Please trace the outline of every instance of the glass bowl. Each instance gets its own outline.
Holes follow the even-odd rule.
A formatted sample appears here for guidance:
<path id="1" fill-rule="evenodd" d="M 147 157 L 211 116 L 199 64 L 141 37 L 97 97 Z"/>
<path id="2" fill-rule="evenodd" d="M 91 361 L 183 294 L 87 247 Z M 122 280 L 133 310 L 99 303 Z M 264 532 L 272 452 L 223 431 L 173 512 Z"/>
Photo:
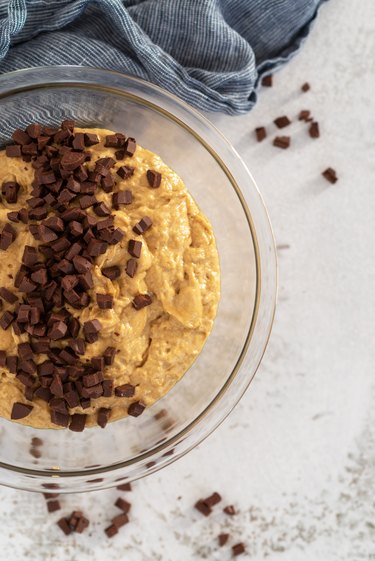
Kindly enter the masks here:
<path id="1" fill-rule="evenodd" d="M 266 347 L 273 320 L 276 296 L 277 271 L 274 241 L 267 213 L 253 179 L 239 156 L 230 144 L 208 120 L 176 97 L 147 82 L 115 72 L 92 68 L 61 66 L 26 69 L 3 75 L 0 82 L 0 145 L 7 141 L 14 129 L 36 121 L 53 125 L 67 118 L 74 118 L 81 127 L 99 127 L 125 132 L 135 137 L 140 144 L 156 153 L 181 176 L 200 207 L 212 223 L 216 237 L 221 267 L 221 299 L 213 330 L 197 360 L 169 393 L 137 418 L 127 418 L 108 424 L 106 429 L 92 428 L 76 434 L 68 430 L 39 430 L 0 419 L 0 484 L 35 491 L 58 488 L 60 493 L 85 491 L 110 487 L 139 478 L 164 467 L 196 446 L 220 424 L 238 402 L 254 376 Z M 37 449 L 31 445 L 35 436 L 43 442 Z"/>

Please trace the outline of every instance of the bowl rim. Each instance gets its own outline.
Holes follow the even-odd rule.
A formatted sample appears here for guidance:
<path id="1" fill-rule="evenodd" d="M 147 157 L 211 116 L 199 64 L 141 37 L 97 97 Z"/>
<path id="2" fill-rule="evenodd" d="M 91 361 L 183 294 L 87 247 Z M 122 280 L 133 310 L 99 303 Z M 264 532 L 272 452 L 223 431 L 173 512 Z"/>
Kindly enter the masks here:
<path id="1" fill-rule="evenodd" d="M 220 414 L 218 419 L 191 444 L 163 461 L 135 477 L 128 478 L 133 480 L 155 472 L 183 456 L 209 436 L 227 417 L 238 403 L 254 378 L 266 350 L 270 337 L 275 315 L 277 297 L 278 275 L 277 255 L 274 236 L 268 213 L 262 197 L 254 179 L 240 155 L 221 131 L 204 115 L 173 94 L 154 84 L 140 78 L 113 70 L 97 67 L 86 67 L 75 65 L 62 65 L 58 66 L 43 66 L 21 69 L 3 74 L 0 86 L 0 101 L 10 95 L 43 88 L 73 87 L 108 91 L 145 105 L 170 119 L 189 132 L 211 155 L 227 177 L 235 191 L 245 215 L 253 241 L 256 266 L 256 282 L 255 301 L 248 332 L 240 354 L 225 382 L 203 411 L 177 433 L 149 450 L 138 454 L 130 459 L 105 466 L 67 470 L 27 468 L 0 462 L 0 470 L 5 470 L 55 481 L 101 474 L 108 472 L 117 472 L 123 468 L 139 464 L 175 446 L 177 442 L 181 442 L 187 434 L 207 416 L 222 398 L 232 384 L 240 370 L 250 345 L 259 314 L 262 285 L 262 274 L 259 242 L 250 210 L 245 196 L 228 166 L 214 148 L 190 125 L 167 109 L 148 99 L 120 87 L 98 84 L 95 80 L 99 73 L 110 74 L 146 89 L 152 94 L 157 93 L 177 107 L 216 136 L 222 145 L 228 150 L 247 176 L 259 200 L 270 235 L 270 257 L 273 261 L 273 292 L 268 295 L 271 300 L 271 306 L 268 319 L 267 334 L 263 342 L 260 354 L 250 376 L 239 393 L 228 407 Z M 33 83 L 28 83 L 10 89 L 6 84 L 14 78 L 40 73 L 49 75 L 69 70 L 74 73 L 84 72 L 93 76 L 93 83 L 72 80 L 62 76 L 61 81 Z M 59 492 L 72 492 L 62 488 Z M 107 485 L 95 487 L 99 490 Z M 117 484 L 112 482 L 107 487 Z"/>

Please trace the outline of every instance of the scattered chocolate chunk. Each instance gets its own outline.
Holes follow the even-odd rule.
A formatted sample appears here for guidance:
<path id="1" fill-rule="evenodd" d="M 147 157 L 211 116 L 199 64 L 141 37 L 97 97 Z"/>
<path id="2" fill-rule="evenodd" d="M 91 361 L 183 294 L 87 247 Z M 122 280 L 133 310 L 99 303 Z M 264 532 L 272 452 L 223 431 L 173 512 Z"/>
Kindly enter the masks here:
<path id="1" fill-rule="evenodd" d="M 57 500 L 49 500 L 47 503 L 47 509 L 49 513 L 51 513 L 61 509 L 61 506 L 59 501 Z"/>
<path id="2" fill-rule="evenodd" d="M 146 176 L 147 176 L 148 183 L 151 188 L 156 188 L 160 187 L 161 181 L 161 177 L 162 179 L 161 173 L 154 170 L 147 170 Z"/>
<path id="3" fill-rule="evenodd" d="M 311 118 L 310 117 L 311 113 L 310 110 L 301 110 L 298 116 L 298 119 L 304 121 L 306 121 Z"/>
<path id="4" fill-rule="evenodd" d="M 265 87 L 272 87 L 273 85 L 273 75 L 271 74 L 268 75 L 263 77 L 261 81 L 261 85 Z"/>
<path id="5" fill-rule="evenodd" d="M 78 533 L 83 533 L 83 532 L 89 525 L 89 521 L 86 517 L 82 516 L 80 516 L 75 526 L 75 532 Z"/>
<path id="6" fill-rule="evenodd" d="M 129 519 L 126 513 L 121 513 L 113 518 L 112 520 L 112 524 L 117 528 L 119 528 L 123 526 L 129 522 Z"/>
<path id="7" fill-rule="evenodd" d="M 120 497 L 119 497 L 114 504 L 126 514 L 128 514 L 131 508 L 131 504 L 125 500 Z"/>
<path id="8" fill-rule="evenodd" d="M 138 235 L 141 235 L 149 229 L 152 225 L 152 220 L 149 216 L 145 216 L 133 227 L 133 231 Z"/>
<path id="9" fill-rule="evenodd" d="M 140 416 L 143 412 L 146 406 L 142 403 L 140 401 L 136 401 L 129 405 L 129 406 L 127 411 L 130 416 L 136 417 Z"/>
<path id="10" fill-rule="evenodd" d="M 33 409 L 33 406 L 26 404 L 18 402 L 14 402 L 11 413 L 11 418 L 12 420 L 16 420 L 21 419 L 26 417 L 30 414 Z"/>
<path id="11" fill-rule="evenodd" d="M 137 310 L 139 310 L 143 308 L 152 304 L 152 297 L 148 294 L 138 294 L 133 300 L 132 305 L 133 303 L 133 307 Z"/>
<path id="12" fill-rule="evenodd" d="M 128 260 L 126 266 L 126 273 L 129 277 L 133 278 L 135 275 L 138 265 L 137 260 L 132 258 Z"/>
<path id="13" fill-rule="evenodd" d="M 102 309 L 112 309 L 113 307 L 113 296 L 109 294 L 96 294 L 97 303 L 99 308 Z"/>
<path id="14" fill-rule="evenodd" d="M 68 535 L 72 533 L 72 531 L 66 518 L 61 518 L 57 523 L 57 524 L 62 531 L 63 531 L 65 535 Z"/>
<path id="15" fill-rule="evenodd" d="M 123 491 L 128 491 L 130 492 L 132 490 L 131 483 L 123 483 L 125 484 L 121 484 L 115 487 L 118 488 L 116 489 Z"/>
<path id="16" fill-rule="evenodd" d="M 5 287 L 1 287 L 0 290 L 0 297 L 2 298 L 7 302 L 11 304 L 13 304 L 18 301 L 18 298 L 9 290 Z"/>
<path id="17" fill-rule="evenodd" d="M 125 191 L 120 191 L 113 194 L 112 197 L 112 205 L 114 209 L 118 210 L 120 207 L 120 205 L 128 205 L 132 203 L 132 192 L 129 190 L 123 190 Z"/>
<path id="18" fill-rule="evenodd" d="M 98 339 L 98 335 L 102 327 L 100 322 L 96 319 L 85 322 L 83 326 L 84 335 L 87 342 L 92 343 L 94 342 Z"/>
<path id="19" fill-rule="evenodd" d="M 280 148 L 285 149 L 289 148 L 290 144 L 290 137 L 288 136 L 281 136 L 279 137 L 275 137 L 274 142 L 273 140 L 273 145 Z"/>
<path id="20" fill-rule="evenodd" d="M 219 546 L 222 547 L 226 544 L 229 538 L 229 534 L 227 533 L 222 533 L 218 535 L 218 538 Z"/>
<path id="21" fill-rule="evenodd" d="M 130 239 L 128 243 L 128 251 L 131 256 L 135 258 L 139 258 L 141 254 L 142 246 L 142 242 L 140 241 Z"/>
<path id="22" fill-rule="evenodd" d="M 197 510 L 206 517 L 210 515 L 212 511 L 211 507 L 202 500 L 198 500 L 200 501 L 197 501 L 195 505 L 194 505 Z"/>
<path id="23" fill-rule="evenodd" d="M 291 123 L 290 119 L 286 116 L 282 116 L 277 118 L 274 120 L 275 125 L 279 128 L 284 128 L 290 125 Z"/>
<path id="24" fill-rule="evenodd" d="M 107 424 L 111 414 L 111 409 L 107 408 L 100 408 L 98 411 L 97 422 L 100 427 L 104 429 Z"/>
<path id="25" fill-rule="evenodd" d="M 106 534 L 108 538 L 112 538 L 114 535 L 118 533 L 118 528 L 113 524 L 110 525 L 110 526 L 105 529 L 105 534 Z"/>
<path id="26" fill-rule="evenodd" d="M 232 505 L 227 505 L 223 510 L 224 513 L 230 516 L 232 516 L 236 514 L 236 511 L 234 506 Z"/>
<path id="27" fill-rule="evenodd" d="M 301 86 L 301 90 L 304 92 L 306 92 L 310 90 L 311 88 L 310 84 L 307 82 L 306 82 Z"/>
<path id="28" fill-rule="evenodd" d="M 319 123 L 315 121 L 313 121 L 310 126 L 309 129 L 309 134 L 311 138 L 319 138 L 320 136 Z"/>
<path id="29" fill-rule="evenodd" d="M 219 503 L 222 499 L 219 493 L 215 492 L 213 494 L 205 499 L 202 500 L 210 507 L 214 506 Z"/>
<path id="30" fill-rule="evenodd" d="M 87 415 L 83 414 L 73 414 L 71 417 L 71 421 L 69 425 L 69 429 L 72 431 L 77 432 L 81 432 L 84 430 L 86 422 Z"/>
<path id="31" fill-rule="evenodd" d="M 233 556 L 237 556 L 244 553 L 246 549 L 245 550 L 245 545 L 241 542 L 242 543 L 238 543 L 232 546 L 232 550 Z"/>
<path id="32" fill-rule="evenodd" d="M 121 275 L 121 272 L 120 267 L 116 266 L 112 266 L 110 267 L 106 267 L 101 270 L 101 271 L 103 275 L 111 280 L 115 280 L 117 278 Z"/>
<path id="33" fill-rule="evenodd" d="M 265 139 L 267 135 L 266 130 L 266 128 L 262 126 L 263 127 L 257 127 L 255 130 L 255 134 L 258 142 L 260 142 L 264 140 Z"/>
<path id="34" fill-rule="evenodd" d="M 337 182 L 338 178 L 334 169 L 329 167 L 330 168 L 328 168 L 322 172 L 323 177 L 329 182 L 333 184 Z"/>
<path id="35" fill-rule="evenodd" d="M 130 384 L 124 384 L 115 388 L 115 395 L 118 397 L 124 397 L 128 398 L 129 397 L 133 397 L 135 393 L 135 386 L 134 386 Z"/>

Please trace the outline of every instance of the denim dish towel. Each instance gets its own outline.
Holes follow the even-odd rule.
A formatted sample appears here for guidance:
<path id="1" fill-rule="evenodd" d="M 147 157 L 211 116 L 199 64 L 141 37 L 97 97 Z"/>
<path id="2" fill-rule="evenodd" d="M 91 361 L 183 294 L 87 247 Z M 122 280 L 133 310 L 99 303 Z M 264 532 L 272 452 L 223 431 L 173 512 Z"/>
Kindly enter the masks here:
<path id="1" fill-rule="evenodd" d="M 293 56 L 304 40 L 323 0 L 0 0 L 0 73 L 33 66 L 62 65 L 98 66 L 136 75 L 161 86 L 202 110 L 221 111 L 231 114 L 241 114 L 251 109 L 256 100 L 256 89 L 261 77 L 270 73 Z"/>

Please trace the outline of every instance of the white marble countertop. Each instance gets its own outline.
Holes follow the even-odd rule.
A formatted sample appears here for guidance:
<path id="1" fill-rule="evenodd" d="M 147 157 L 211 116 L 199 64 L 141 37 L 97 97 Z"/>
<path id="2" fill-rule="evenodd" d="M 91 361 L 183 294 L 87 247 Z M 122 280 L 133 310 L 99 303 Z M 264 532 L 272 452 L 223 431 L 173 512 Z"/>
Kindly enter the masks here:
<path id="1" fill-rule="evenodd" d="M 132 521 L 112 540 L 105 539 L 106 515 L 118 493 L 114 490 L 62 497 L 63 513 L 82 507 L 93 522 L 87 534 L 65 537 L 54 523 L 62 513 L 47 515 L 44 499 L 40 495 L 0 488 L 0 560 L 57 561 L 161 561 L 230 560 L 230 547 L 218 549 L 215 538 L 220 531 L 230 531 L 233 543 L 245 541 L 248 553 L 238 559 L 278 561 L 350 561 L 375 560 L 375 389 L 374 377 L 375 277 L 375 202 L 374 133 L 375 128 L 374 91 L 375 13 L 373 0 L 333 0 L 323 7 L 318 21 L 302 52 L 274 78 L 274 88 L 262 90 L 258 105 L 251 114 L 235 118 L 219 115 L 209 116 L 231 140 L 255 176 L 270 213 L 279 249 L 280 289 L 276 320 L 267 353 L 251 388 L 225 423 L 194 451 L 161 472 L 134 484 Z M 311 109 L 321 126 L 321 139 L 310 140 L 304 124 L 296 122 L 288 130 L 293 137 L 293 145 L 287 152 L 273 147 L 269 138 L 260 145 L 254 141 L 253 128 L 266 124 L 273 137 L 276 132 L 271 120 L 285 113 L 293 117 L 303 108 Z M 206 519 L 191 508 L 194 501 L 214 490 L 222 492 L 225 502 L 234 504 L 240 513 L 230 519 L 219 512 Z M 319 174 L 328 166 L 335 167 L 340 178 L 336 185 L 329 185 Z M 306 79 L 311 85 L 311 91 L 302 95 L 299 88 Z"/>

